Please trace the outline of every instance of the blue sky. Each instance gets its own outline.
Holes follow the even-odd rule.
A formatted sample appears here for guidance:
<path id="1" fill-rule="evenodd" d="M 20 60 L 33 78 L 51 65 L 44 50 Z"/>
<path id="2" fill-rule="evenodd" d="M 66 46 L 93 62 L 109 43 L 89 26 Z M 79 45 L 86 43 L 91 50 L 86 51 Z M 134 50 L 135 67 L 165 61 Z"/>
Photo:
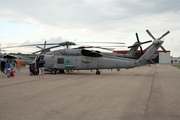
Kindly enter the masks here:
<path id="1" fill-rule="evenodd" d="M 139 0 L 65 0 L 48 0 L 44 1 L 40 0 L 33 0 L 29 1 L 23 0 L 0 0 L 0 42 L 2 47 L 14 45 L 30 44 L 35 43 L 44 43 L 45 39 L 47 43 L 54 42 L 71 41 L 80 42 L 97 41 L 106 42 L 110 41 L 119 42 L 125 42 L 127 46 L 132 45 L 136 40 L 135 33 L 137 32 L 141 41 L 151 40 L 151 38 L 144 30 L 149 29 L 155 37 L 160 37 L 164 33 L 169 30 L 171 33 L 164 37 L 163 41 L 165 41 L 163 45 L 166 49 L 171 51 L 171 55 L 176 56 L 180 56 L 180 39 L 179 35 L 180 31 L 180 23 L 179 25 L 180 17 L 180 0 L 153 0 L 149 1 Z M 24 47 L 20 48 L 6 49 L 7 52 L 24 52 L 31 53 L 39 49 L 35 47 Z M 127 49 L 127 47 L 121 48 L 115 48 L 118 49 Z M 144 48 L 150 44 L 141 46 Z"/>

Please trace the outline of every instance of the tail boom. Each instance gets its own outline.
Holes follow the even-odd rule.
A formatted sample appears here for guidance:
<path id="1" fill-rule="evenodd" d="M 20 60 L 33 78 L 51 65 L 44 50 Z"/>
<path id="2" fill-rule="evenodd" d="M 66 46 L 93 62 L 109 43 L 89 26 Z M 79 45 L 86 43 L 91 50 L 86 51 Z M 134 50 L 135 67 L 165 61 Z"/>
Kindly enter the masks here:
<path id="1" fill-rule="evenodd" d="M 142 66 L 146 64 L 147 64 L 148 60 L 152 58 L 150 57 L 154 57 L 153 56 L 159 48 L 160 46 L 161 48 L 161 44 L 162 45 L 164 41 L 158 40 L 154 40 L 152 44 L 142 56 L 137 60 L 136 61 L 136 66 Z"/>

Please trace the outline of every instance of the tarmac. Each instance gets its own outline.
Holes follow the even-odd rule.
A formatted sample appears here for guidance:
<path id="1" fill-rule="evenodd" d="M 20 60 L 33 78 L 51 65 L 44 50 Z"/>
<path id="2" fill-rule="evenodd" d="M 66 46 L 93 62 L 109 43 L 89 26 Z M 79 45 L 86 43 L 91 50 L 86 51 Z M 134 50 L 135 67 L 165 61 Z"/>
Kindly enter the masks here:
<path id="1" fill-rule="evenodd" d="M 10 78 L 0 75 L 0 120 L 180 120 L 180 69 L 173 67 L 170 65 L 152 65 L 151 67 L 147 66 L 125 70 L 127 69 L 123 69 L 118 72 L 117 70 L 102 70 L 100 75 L 96 75 L 95 70 L 91 72 L 90 70 L 79 71 L 75 71 L 71 73 L 60 74 L 52 75 L 48 73 L 45 74 L 44 78 L 39 79 L 39 76 L 30 76 L 29 73 L 28 67 L 23 67 L 20 74 L 15 73 L 15 76 Z"/>

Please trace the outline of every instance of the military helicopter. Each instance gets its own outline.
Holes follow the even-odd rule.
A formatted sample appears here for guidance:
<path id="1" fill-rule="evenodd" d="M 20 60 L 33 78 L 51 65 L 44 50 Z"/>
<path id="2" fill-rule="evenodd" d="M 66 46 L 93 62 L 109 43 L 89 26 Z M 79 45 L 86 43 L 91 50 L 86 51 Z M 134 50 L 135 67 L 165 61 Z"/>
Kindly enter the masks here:
<path id="1" fill-rule="evenodd" d="M 96 74 L 99 75 L 100 73 L 99 69 L 117 69 L 118 71 L 123 68 L 127 69 L 145 65 L 149 63 L 154 55 L 154 54 L 158 49 L 159 47 L 164 48 L 161 46 L 163 42 L 164 41 L 160 40 L 170 32 L 168 31 L 159 38 L 156 39 L 149 31 L 150 30 L 146 30 L 146 31 L 154 40 L 150 46 L 147 49 L 145 53 L 141 53 L 143 54 L 138 60 L 130 58 L 126 56 L 119 54 L 109 54 L 97 51 L 89 50 L 83 48 L 69 49 L 63 49 L 47 52 L 45 54 L 41 54 L 36 57 L 36 61 L 37 60 L 41 57 L 43 57 L 46 62 L 45 67 L 45 69 L 51 71 L 52 74 L 56 74 L 59 70 L 61 74 L 62 73 L 66 70 L 96 70 Z M 42 49 L 45 50 L 49 50 L 56 47 L 63 46 L 67 46 L 67 48 L 71 45 L 75 44 L 76 43 L 66 41 L 55 46 L 47 48 Z M 142 44 L 139 42 L 137 44 L 136 42 L 133 46 L 129 46 L 132 48 L 137 47 Z M 138 42 L 139 40 L 137 33 L 136 35 Z M 136 49 L 133 50 L 133 54 L 135 50 Z M 147 41 L 150 42 L 152 41 Z M 29 46 L 31 45 L 26 45 Z"/>
<path id="2" fill-rule="evenodd" d="M 117 69 L 118 71 L 123 68 L 127 69 L 145 65 L 148 64 L 151 59 L 155 53 L 159 48 L 160 47 L 164 50 L 165 50 L 163 46 L 162 48 L 163 41 L 161 39 L 169 33 L 171 33 L 168 31 L 161 36 L 161 37 L 156 39 L 150 32 L 151 31 L 147 30 L 146 31 L 154 40 L 150 46 L 148 47 L 146 51 L 138 60 L 134 59 L 127 58 L 115 56 L 111 57 L 107 56 L 103 56 L 103 54 L 102 53 L 91 50 L 81 49 L 65 49 L 52 51 L 40 56 L 41 57 L 43 57 L 46 62 L 45 66 L 45 70 L 46 69 L 50 70 L 52 74 L 56 74 L 58 72 L 56 71 L 64 72 L 64 70 L 96 70 L 96 74 L 99 75 L 100 73 L 99 69 Z"/>

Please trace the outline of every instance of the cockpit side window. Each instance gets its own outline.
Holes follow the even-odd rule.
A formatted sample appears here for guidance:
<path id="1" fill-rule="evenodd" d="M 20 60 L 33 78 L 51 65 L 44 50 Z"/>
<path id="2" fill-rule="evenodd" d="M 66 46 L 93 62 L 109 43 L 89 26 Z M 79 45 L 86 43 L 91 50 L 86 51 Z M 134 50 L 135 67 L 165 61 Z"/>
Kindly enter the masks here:
<path id="1" fill-rule="evenodd" d="M 64 64 L 64 58 L 57 58 L 57 63 L 60 64 Z"/>

